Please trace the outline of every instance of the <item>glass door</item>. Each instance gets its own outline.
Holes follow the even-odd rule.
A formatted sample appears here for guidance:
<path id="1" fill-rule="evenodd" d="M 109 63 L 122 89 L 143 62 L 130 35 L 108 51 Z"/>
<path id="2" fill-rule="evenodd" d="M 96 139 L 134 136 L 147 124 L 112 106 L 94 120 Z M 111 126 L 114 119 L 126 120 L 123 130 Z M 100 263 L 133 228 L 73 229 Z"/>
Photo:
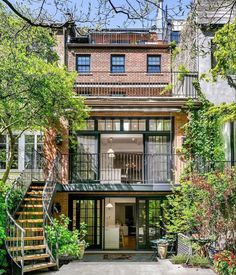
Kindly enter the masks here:
<path id="1" fill-rule="evenodd" d="M 73 207 L 72 211 L 73 213 L 72 222 L 72 226 L 73 230 L 75 229 L 79 229 L 81 224 L 81 223 L 85 223 L 87 226 L 88 233 L 86 237 L 86 242 L 90 243 L 89 244 L 89 248 L 101 248 L 102 246 L 102 200 L 100 199 L 73 199 Z"/>
<path id="2" fill-rule="evenodd" d="M 145 179 L 147 183 L 151 183 L 168 182 L 171 180 L 171 151 L 170 136 L 168 135 L 147 135 L 145 141 Z"/>
<path id="3" fill-rule="evenodd" d="M 162 225 L 161 216 L 162 218 L 162 209 L 161 205 L 163 201 L 162 199 L 137 199 L 137 234 L 137 248 L 140 249 L 150 248 L 151 243 L 150 242 L 157 239 L 161 238 L 163 230 Z"/>
<path id="4" fill-rule="evenodd" d="M 70 162 L 71 166 L 71 181 L 74 182 L 91 182 L 98 181 L 99 177 L 98 171 L 99 173 L 98 165 L 99 167 L 98 154 L 98 136 L 92 135 L 79 135 L 81 136 L 77 136 L 77 145 L 74 153 L 71 154 Z"/>

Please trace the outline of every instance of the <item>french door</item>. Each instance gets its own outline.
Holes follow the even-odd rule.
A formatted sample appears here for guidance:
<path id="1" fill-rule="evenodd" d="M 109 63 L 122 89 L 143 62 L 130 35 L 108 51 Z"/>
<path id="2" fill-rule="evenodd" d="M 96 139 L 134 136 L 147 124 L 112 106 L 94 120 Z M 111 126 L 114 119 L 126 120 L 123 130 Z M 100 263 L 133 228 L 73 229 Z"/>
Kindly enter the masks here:
<path id="1" fill-rule="evenodd" d="M 146 135 L 145 142 L 145 178 L 146 182 L 151 183 L 169 182 L 171 179 L 171 146 L 170 135 Z"/>
<path id="2" fill-rule="evenodd" d="M 99 177 L 99 171 L 98 148 L 98 136 L 96 135 L 81 135 L 77 136 L 77 145 L 75 149 L 75 152 L 70 155 L 71 174 L 70 176 L 71 182 L 94 182 L 98 181 Z"/>
<path id="3" fill-rule="evenodd" d="M 70 203 L 71 203 L 70 210 L 72 207 L 72 211 L 70 211 L 70 213 L 72 212 L 72 217 L 70 217 L 72 221 L 72 229 L 79 229 L 82 223 L 84 223 L 87 225 L 87 229 L 88 233 L 86 237 L 86 242 L 89 243 L 89 248 L 101 248 L 102 246 L 102 199 L 81 199 L 73 198 Z"/>
<path id="4" fill-rule="evenodd" d="M 162 216 L 163 214 L 161 205 L 163 201 L 163 199 L 141 199 L 137 198 L 136 203 L 137 222 L 136 226 L 137 230 L 136 233 L 137 239 L 136 244 L 137 242 L 137 249 L 141 249 L 150 248 L 151 241 L 154 240 L 161 238 L 163 233 L 162 220 Z"/>

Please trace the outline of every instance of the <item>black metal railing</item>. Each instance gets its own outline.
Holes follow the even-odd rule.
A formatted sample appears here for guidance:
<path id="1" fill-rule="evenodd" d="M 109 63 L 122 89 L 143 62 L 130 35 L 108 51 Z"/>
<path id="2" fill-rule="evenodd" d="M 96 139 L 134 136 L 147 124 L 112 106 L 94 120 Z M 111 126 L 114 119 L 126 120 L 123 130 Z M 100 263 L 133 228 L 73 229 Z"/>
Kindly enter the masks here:
<path id="1" fill-rule="evenodd" d="M 236 166 L 236 162 L 232 163 L 232 161 L 205 161 L 198 158 L 194 160 L 187 160 L 183 154 L 155 154 L 133 153 L 113 153 L 80 153 L 67 155 L 63 155 L 62 158 L 66 158 L 70 164 L 69 182 L 76 183 L 89 183 L 116 184 L 120 183 L 129 184 L 157 184 L 162 183 L 179 184 L 181 177 L 185 174 L 204 174 L 215 171 L 224 172 L 226 168 L 231 168 L 232 166 Z"/>
<path id="2" fill-rule="evenodd" d="M 186 166 L 185 160 L 180 155 L 168 154 L 155 154 L 133 153 L 102 153 L 98 154 L 82 153 L 77 154 L 69 154 L 69 160 L 71 169 L 70 174 L 70 182 L 86 182 L 109 183 L 146 184 L 171 183 L 178 183 L 180 177 Z"/>
<path id="3" fill-rule="evenodd" d="M 198 73 L 194 72 L 189 73 L 175 72 L 164 72 L 152 74 L 153 73 L 139 72 L 128 72 L 116 74 L 101 71 L 99 72 L 92 72 L 88 74 L 79 74 L 74 87 L 76 94 L 80 96 L 91 97 L 121 97 L 119 98 L 128 97 L 144 97 L 163 98 L 167 97 L 180 98 L 197 98 L 197 92 L 193 84 L 198 77 Z"/>

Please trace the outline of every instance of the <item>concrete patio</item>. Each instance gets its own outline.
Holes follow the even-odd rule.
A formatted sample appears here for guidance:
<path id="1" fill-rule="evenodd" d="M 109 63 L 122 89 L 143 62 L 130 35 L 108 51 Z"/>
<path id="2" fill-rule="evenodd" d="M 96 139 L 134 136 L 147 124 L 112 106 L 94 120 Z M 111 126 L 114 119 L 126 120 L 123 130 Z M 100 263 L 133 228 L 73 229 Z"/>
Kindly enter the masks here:
<path id="1" fill-rule="evenodd" d="M 67 265 L 63 265 L 58 272 L 51 272 L 45 273 L 48 275 L 110 275 L 212 275 L 216 274 L 211 270 L 209 269 L 193 268 L 185 268 L 180 265 L 174 265 L 168 260 L 161 260 L 158 262 L 82 262 L 76 261 L 72 262 Z"/>

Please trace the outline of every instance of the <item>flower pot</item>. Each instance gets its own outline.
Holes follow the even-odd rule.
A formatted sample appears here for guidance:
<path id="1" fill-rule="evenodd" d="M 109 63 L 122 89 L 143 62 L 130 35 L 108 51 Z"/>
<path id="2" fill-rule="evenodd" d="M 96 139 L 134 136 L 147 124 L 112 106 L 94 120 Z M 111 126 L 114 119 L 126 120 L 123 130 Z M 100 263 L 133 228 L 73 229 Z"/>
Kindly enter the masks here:
<path id="1" fill-rule="evenodd" d="M 167 251 L 168 245 L 167 243 L 165 244 L 158 244 L 158 248 L 157 246 L 158 250 L 158 254 L 160 257 L 160 259 L 166 259 L 167 255 Z"/>

